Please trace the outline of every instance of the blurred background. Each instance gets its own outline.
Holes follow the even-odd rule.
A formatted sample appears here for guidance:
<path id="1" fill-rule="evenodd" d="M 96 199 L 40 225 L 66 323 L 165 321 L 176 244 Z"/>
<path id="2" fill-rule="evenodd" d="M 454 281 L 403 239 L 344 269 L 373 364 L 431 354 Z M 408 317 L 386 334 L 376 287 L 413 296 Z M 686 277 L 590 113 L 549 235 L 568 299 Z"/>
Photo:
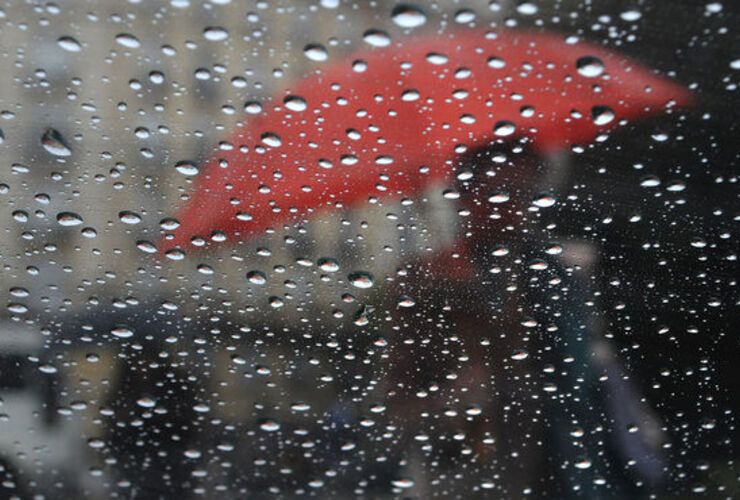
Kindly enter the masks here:
<path id="1" fill-rule="evenodd" d="M 0 319 L 0 498 L 252 498 L 314 496 L 325 498 L 522 498 L 732 498 L 738 496 L 737 358 L 738 84 L 740 77 L 740 10 L 732 2 L 437 1 L 412 4 L 426 16 L 422 26 L 409 29 L 392 20 L 399 1 L 263 1 L 79 2 L 7 2 L 0 12 L 0 251 L 3 309 Z M 148 251 L 175 223 L 172 219 L 195 184 L 173 166 L 184 158 L 199 163 L 228 145 L 229 132 L 296 79 L 367 46 L 366 30 L 382 30 L 394 41 L 413 34 L 469 29 L 473 26 L 545 29 L 622 52 L 693 89 L 699 101 L 693 109 L 625 125 L 590 145 L 542 157 L 520 144 L 470 154 L 470 166 L 499 164 L 501 182 L 515 195 L 496 242 L 499 254 L 466 255 L 459 241 L 491 238 L 465 211 L 464 193 L 475 187 L 453 179 L 410 199 L 390 199 L 281 228 L 247 242 L 230 242 L 173 262 Z M 534 190 L 556 192 L 559 203 L 549 211 L 529 211 Z M 377 284 L 368 291 L 354 289 L 344 277 L 355 269 L 371 272 Z M 543 258 L 567 289 L 557 307 L 548 306 L 559 283 L 532 263 Z M 255 269 L 270 277 L 262 287 L 246 278 Z M 342 264 L 336 275 L 319 263 L 328 256 Z M 532 171 L 537 183 L 523 186 L 518 171 Z M 461 191 L 463 200 L 444 195 L 450 187 Z M 305 50 L 318 43 L 326 52 Z"/>

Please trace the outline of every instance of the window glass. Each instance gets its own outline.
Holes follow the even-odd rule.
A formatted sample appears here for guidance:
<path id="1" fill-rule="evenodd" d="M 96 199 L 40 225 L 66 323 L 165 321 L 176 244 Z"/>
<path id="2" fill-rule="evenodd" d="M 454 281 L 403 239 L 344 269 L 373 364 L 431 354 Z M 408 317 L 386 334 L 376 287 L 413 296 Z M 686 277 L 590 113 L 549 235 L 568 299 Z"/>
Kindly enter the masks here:
<path id="1" fill-rule="evenodd" d="M 740 496 L 737 461 L 738 251 L 738 84 L 740 77 L 740 10 L 730 1 L 445 0 L 441 1 L 250 0 L 7 2 L 0 10 L 0 266 L 0 498 L 559 498 L 734 498 Z"/>

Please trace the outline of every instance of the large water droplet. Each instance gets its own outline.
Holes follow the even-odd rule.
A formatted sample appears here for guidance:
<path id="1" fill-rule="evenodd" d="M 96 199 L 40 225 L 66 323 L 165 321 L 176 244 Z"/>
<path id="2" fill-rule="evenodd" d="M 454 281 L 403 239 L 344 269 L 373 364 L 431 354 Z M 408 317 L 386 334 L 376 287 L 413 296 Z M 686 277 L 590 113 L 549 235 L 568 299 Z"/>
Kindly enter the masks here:
<path id="1" fill-rule="evenodd" d="M 70 52 L 79 52 L 82 48 L 79 42 L 74 38 L 70 36 L 62 36 L 57 40 L 57 44 L 64 50 Z"/>
<path id="2" fill-rule="evenodd" d="M 396 479 L 391 482 L 393 487 L 399 488 L 406 489 L 410 488 L 414 486 L 414 482 L 412 479 L 408 478 L 399 478 L 401 479 Z"/>
<path id="3" fill-rule="evenodd" d="M 261 139 L 264 144 L 271 147 L 278 147 L 282 145 L 282 141 L 280 136 L 273 132 L 266 132 L 262 134 Z"/>
<path id="4" fill-rule="evenodd" d="M 259 425 L 261 430 L 268 432 L 274 432 L 280 429 L 280 423 L 276 420 L 267 418 L 260 421 Z"/>
<path id="5" fill-rule="evenodd" d="M 372 274 L 368 272 L 362 271 L 356 271 L 349 274 L 348 277 L 349 280 L 352 285 L 358 288 L 364 289 L 371 288 L 374 284 L 374 278 Z"/>
<path id="6" fill-rule="evenodd" d="M 318 265 L 321 270 L 325 272 L 329 272 L 333 273 L 338 271 L 340 267 L 338 262 L 336 259 L 329 257 L 325 257 L 318 260 Z"/>
<path id="7" fill-rule="evenodd" d="M 130 327 L 120 325 L 122 326 L 117 326 L 111 330 L 111 334 L 118 338 L 129 338 L 133 336 L 134 332 Z"/>
<path id="8" fill-rule="evenodd" d="M 257 285 L 264 285 L 267 281 L 266 276 L 262 271 L 254 270 L 247 273 L 247 278 L 249 282 Z"/>
<path id="9" fill-rule="evenodd" d="M 182 160 L 175 163 L 175 168 L 180 174 L 191 176 L 199 174 L 199 169 L 196 163 L 192 161 L 188 160 Z"/>
<path id="10" fill-rule="evenodd" d="M 140 47 L 140 42 L 134 35 L 127 33 L 121 33 L 115 37 L 116 42 L 125 47 L 130 48 L 136 48 Z"/>
<path id="11" fill-rule="evenodd" d="M 409 4 L 398 4 L 392 11 L 391 15 L 393 22 L 399 26 L 406 28 L 413 28 L 421 26 L 426 22 L 427 18 L 422 9 L 415 5 Z"/>
<path id="12" fill-rule="evenodd" d="M 363 37 L 364 41 L 372 46 L 377 47 L 385 47 L 391 44 L 391 39 L 389 35 L 385 32 L 381 30 L 371 29 L 364 32 Z"/>
<path id="13" fill-rule="evenodd" d="M 604 63 L 599 58 L 588 55 L 577 59 L 576 66 L 578 73 L 586 77 L 596 77 L 602 74 L 604 67 Z"/>
<path id="14" fill-rule="evenodd" d="M 205 27 L 203 34 L 206 39 L 210 41 L 222 41 L 227 39 L 229 34 L 225 28 L 221 27 L 210 27 Z"/>
<path id="15" fill-rule="evenodd" d="M 119 218 L 123 223 L 132 225 L 140 223 L 142 220 L 140 215 L 132 211 L 126 210 L 118 212 Z"/>
<path id="16" fill-rule="evenodd" d="M 294 95 L 289 95 L 284 98 L 284 104 L 288 110 L 299 112 L 307 109 L 307 102 L 303 97 Z"/>
<path id="17" fill-rule="evenodd" d="M 57 221 L 60 225 L 65 226 L 74 226 L 82 224 L 83 220 L 81 216 L 73 212 L 62 212 L 57 215 Z"/>
<path id="18" fill-rule="evenodd" d="M 60 133 L 55 128 L 47 128 L 44 132 L 41 138 L 42 145 L 47 152 L 56 156 L 65 157 L 71 155 L 71 150 Z"/>
<path id="19" fill-rule="evenodd" d="M 503 120 L 505 121 L 498 121 L 494 126 L 494 134 L 500 137 L 504 137 L 512 135 L 516 131 L 516 126 L 514 122 Z"/>
<path id="20" fill-rule="evenodd" d="M 323 45 L 315 43 L 305 45 L 304 49 L 304 53 L 307 58 L 313 61 L 324 61 L 328 59 L 328 53 L 326 49 Z"/>
<path id="21" fill-rule="evenodd" d="M 556 202 L 556 198 L 552 195 L 548 193 L 540 193 L 534 197 L 532 203 L 536 206 L 542 208 L 548 208 L 553 206 Z"/>
<path id="22" fill-rule="evenodd" d="M 598 105 L 593 107 L 591 111 L 594 123 L 600 126 L 606 125 L 614 120 L 615 116 L 614 110 L 608 106 Z"/>

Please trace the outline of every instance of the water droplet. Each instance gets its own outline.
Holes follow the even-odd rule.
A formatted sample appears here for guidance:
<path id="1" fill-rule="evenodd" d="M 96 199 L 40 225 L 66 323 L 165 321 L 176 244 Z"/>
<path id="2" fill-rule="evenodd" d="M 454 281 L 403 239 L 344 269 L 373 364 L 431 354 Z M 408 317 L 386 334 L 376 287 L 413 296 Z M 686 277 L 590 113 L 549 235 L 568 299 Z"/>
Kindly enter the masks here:
<path id="1" fill-rule="evenodd" d="M 247 273 L 247 278 L 249 282 L 258 285 L 262 285 L 266 284 L 267 280 L 266 281 L 266 276 L 262 271 L 254 270 Z"/>
<path id="2" fill-rule="evenodd" d="M 364 32 L 363 36 L 363 40 L 370 45 L 376 47 L 385 47 L 391 44 L 391 39 L 389 35 L 385 32 L 381 30 L 371 29 Z"/>
<path id="3" fill-rule="evenodd" d="M 217 27 L 206 27 L 203 32 L 204 37 L 208 40 L 217 42 L 222 41 L 227 39 L 229 35 L 227 30 L 225 28 L 216 26 Z"/>
<path id="4" fill-rule="evenodd" d="M 535 110 L 534 106 L 527 105 L 520 107 L 520 113 L 522 117 L 528 118 L 534 116 L 535 112 Z"/>
<path id="5" fill-rule="evenodd" d="M 643 187 L 656 187 L 660 185 L 661 183 L 660 179 L 657 176 L 653 175 L 649 175 L 644 177 L 643 177 L 640 182 L 640 186 Z"/>
<path id="6" fill-rule="evenodd" d="M 156 247 L 152 242 L 144 240 L 141 240 L 136 243 L 138 249 L 146 253 L 154 253 L 158 252 Z"/>
<path id="7" fill-rule="evenodd" d="M 65 226 L 74 226 L 82 224 L 83 220 L 81 216 L 73 212 L 62 212 L 57 215 L 57 221 L 60 225 Z"/>
<path id="8" fill-rule="evenodd" d="M 553 206 L 556 202 L 556 198 L 552 195 L 548 193 L 540 193 L 534 197 L 532 203 L 536 206 L 542 208 L 548 208 Z"/>
<path id="9" fill-rule="evenodd" d="M 274 432 L 280 430 L 280 423 L 273 419 L 267 419 L 261 420 L 259 425 L 261 430 L 268 432 Z"/>
<path id="10" fill-rule="evenodd" d="M 475 20 L 476 16 L 475 10 L 467 9 L 460 9 L 455 13 L 454 18 L 457 23 L 462 24 L 466 24 L 471 22 Z"/>
<path id="11" fill-rule="evenodd" d="M 370 288 L 374 286 L 374 278 L 372 274 L 368 272 L 362 271 L 356 271 L 349 274 L 348 278 L 351 284 L 357 288 L 366 289 Z"/>
<path id="12" fill-rule="evenodd" d="M 152 408 L 156 405 L 156 401 L 152 398 L 147 396 L 143 396 L 136 401 L 137 405 L 143 408 Z"/>
<path id="13" fill-rule="evenodd" d="M 414 89 L 409 89 L 402 92 L 401 99 L 408 102 L 411 101 L 415 101 L 419 99 L 420 95 L 418 91 Z"/>
<path id="14" fill-rule="evenodd" d="M 282 145 L 282 141 L 280 136 L 273 132 L 266 132 L 261 135 L 261 139 L 264 144 L 271 147 L 278 147 Z"/>
<path id="15" fill-rule="evenodd" d="M 475 404 L 472 404 L 465 408 L 465 413 L 470 416 L 477 416 L 481 414 L 482 413 L 482 409 L 479 405 Z"/>
<path id="16" fill-rule="evenodd" d="M 164 73 L 160 71 L 153 71 L 149 73 L 149 81 L 156 85 L 159 85 L 163 83 L 165 79 Z"/>
<path id="17" fill-rule="evenodd" d="M 491 193 L 488 197 L 488 202 L 493 203 L 504 203 L 510 200 L 510 196 L 508 192 L 498 190 Z"/>
<path id="18" fill-rule="evenodd" d="M 70 36 L 62 36 L 57 40 L 57 44 L 64 50 L 70 52 L 79 52 L 82 48 L 79 42 L 74 38 Z"/>
<path id="19" fill-rule="evenodd" d="M 168 259 L 173 260 L 182 260 L 185 258 L 186 254 L 183 250 L 179 249 L 170 249 L 165 252 L 165 255 Z"/>
<path id="20" fill-rule="evenodd" d="M 176 229 L 180 226 L 180 222 L 177 218 L 168 217 L 160 220 L 160 227 L 165 230 L 170 231 Z"/>
<path id="21" fill-rule="evenodd" d="M 8 311 L 9 311 L 16 314 L 23 314 L 27 312 L 29 308 L 25 305 L 20 303 L 9 303 L 7 306 Z"/>
<path id="22" fill-rule="evenodd" d="M 536 14 L 538 10 L 538 6 L 533 2 L 529 0 L 521 0 L 517 6 L 517 12 L 523 15 L 532 15 Z"/>
<path id="23" fill-rule="evenodd" d="M 400 4 L 393 8 L 391 15 L 393 22 L 399 26 L 405 28 L 413 28 L 421 26 L 426 23 L 427 18 L 422 9 L 417 6 L 410 4 Z"/>
<path id="24" fill-rule="evenodd" d="M 448 63 L 448 56 L 444 54 L 436 52 L 431 52 L 426 55 L 426 60 L 430 63 L 436 65 L 442 65 Z"/>
<path id="25" fill-rule="evenodd" d="M 588 469 L 590 468 L 592 464 L 591 460 L 590 460 L 586 458 L 578 458 L 574 463 L 575 468 L 582 470 Z"/>
<path id="26" fill-rule="evenodd" d="M 45 150 L 51 154 L 56 156 L 65 157 L 71 155 L 71 150 L 60 133 L 55 128 L 47 128 L 44 132 L 41 138 L 41 143 Z"/>
<path id="27" fill-rule="evenodd" d="M 125 210 L 119 212 L 118 216 L 121 221 L 126 224 L 131 224 L 131 225 L 140 223 L 142 220 L 140 215 L 132 211 Z"/>
<path id="28" fill-rule="evenodd" d="M 516 124 L 513 122 L 503 120 L 505 121 L 498 121 L 494 126 L 494 134 L 500 137 L 504 137 L 512 135 L 516 129 Z"/>
<path id="29" fill-rule="evenodd" d="M 129 338 L 133 336 L 134 332 L 130 327 L 120 325 L 116 327 L 111 330 L 111 334 L 118 338 Z"/>
<path id="30" fill-rule="evenodd" d="M 598 105 L 592 108 L 591 113 L 595 124 L 601 126 L 605 125 L 613 121 L 615 117 L 614 110 L 608 106 Z"/>
<path id="31" fill-rule="evenodd" d="M 522 360 L 526 359 L 529 355 L 527 351 L 523 349 L 517 349 L 511 356 L 511 358 L 515 360 Z"/>
<path id="32" fill-rule="evenodd" d="M 136 48 L 140 47 L 140 42 L 134 35 L 127 33 L 121 33 L 115 37 L 116 42 L 125 47 L 130 48 Z"/>
<path id="33" fill-rule="evenodd" d="M 180 174 L 191 176 L 199 174 L 199 168 L 195 162 L 188 160 L 180 160 L 175 164 L 175 168 Z"/>
<path id="34" fill-rule="evenodd" d="M 602 74 L 604 70 L 604 64 L 600 58 L 588 55 L 577 59 L 576 66 L 578 73 L 585 77 L 596 77 Z"/>
<path id="35" fill-rule="evenodd" d="M 405 295 L 399 298 L 399 302 L 398 303 L 399 307 L 408 308 L 412 307 L 416 304 L 413 298 Z"/>
<path id="36" fill-rule="evenodd" d="M 313 61 L 324 61 L 328 59 L 328 53 L 326 49 L 323 45 L 315 43 L 305 45 L 304 49 L 304 53 L 307 58 Z"/>
<path id="37" fill-rule="evenodd" d="M 325 257 L 318 260 L 318 266 L 322 271 L 327 272 L 333 273 L 339 271 L 340 268 L 339 263 L 336 259 L 329 257 Z"/>
<path id="38" fill-rule="evenodd" d="M 307 109 L 307 102 L 303 97 L 294 95 L 289 95 L 284 98 L 284 104 L 288 110 L 299 112 L 303 111 Z"/>
<path id="39" fill-rule="evenodd" d="M 633 22 L 639 20 L 642 16 L 641 12 L 635 9 L 629 9 L 620 13 L 620 18 L 625 21 L 629 22 Z"/>
<path id="40" fill-rule="evenodd" d="M 406 489 L 410 488 L 414 486 L 414 482 L 412 479 L 408 478 L 399 478 L 401 479 L 396 479 L 391 482 L 393 487 L 399 488 Z"/>
<path id="41" fill-rule="evenodd" d="M 308 403 L 302 402 L 296 402 L 291 405 L 291 410 L 298 412 L 303 412 L 308 411 L 311 407 Z"/>
<path id="42" fill-rule="evenodd" d="M 496 56 L 492 56 L 488 58 L 487 63 L 489 67 L 496 69 L 500 69 L 505 67 L 506 66 L 506 62 L 503 58 Z"/>

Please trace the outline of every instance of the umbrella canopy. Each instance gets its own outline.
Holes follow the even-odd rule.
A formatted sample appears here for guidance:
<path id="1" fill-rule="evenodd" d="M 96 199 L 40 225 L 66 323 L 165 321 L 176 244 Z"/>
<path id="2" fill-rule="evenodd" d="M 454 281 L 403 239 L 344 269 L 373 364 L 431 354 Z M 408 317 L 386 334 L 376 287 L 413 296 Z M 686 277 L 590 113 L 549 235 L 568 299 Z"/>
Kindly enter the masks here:
<path id="1" fill-rule="evenodd" d="M 232 239 L 244 239 L 274 224 L 299 219 L 319 210 L 365 202 L 371 196 L 410 196 L 428 184 L 453 172 L 457 155 L 507 138 L 528 137 L 541 153 L 595 140 L 596 134 L 627 121 L 663 112 L 668 104 L 689 105 L 691 97 L 687 89 L 655 74 L 653 70 L 614 52 L 583 42 L 571 44 L 562 35 L 515 30 L 496 31 L 469 30 L 404 39 L 390 46 L 357 53 L 309 75 L 265 105 L 263 111 L 250 118 L 232 134 L 233 149 L 216 153 L 200 170 L 195 191 L 179 213 L 180 227 L 160 246 L 164 249 L 191 249 L 193 236 L 209 241 L 214 232 Z"/>

